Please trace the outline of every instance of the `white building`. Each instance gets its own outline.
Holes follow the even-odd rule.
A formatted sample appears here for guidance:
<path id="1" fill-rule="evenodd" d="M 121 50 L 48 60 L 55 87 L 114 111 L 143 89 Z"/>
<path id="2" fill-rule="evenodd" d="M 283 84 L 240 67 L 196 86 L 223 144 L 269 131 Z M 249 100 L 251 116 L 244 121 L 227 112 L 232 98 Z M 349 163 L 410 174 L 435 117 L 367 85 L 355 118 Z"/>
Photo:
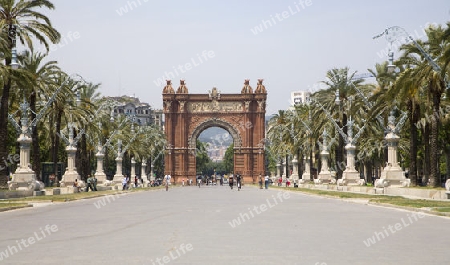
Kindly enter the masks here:
<path id="1" fill-rule="evenodd" d="M 292 92 L 291 93 L 291 106 L 293 106 L 299 104 L 303 104 L 309 101 L 311 94 L 309 91 L 294 91 Z"/>
<path id="2" fill-rule="evenodd" d="M 159 128 L 163 129 L 164 124 L 163 117 L 163 110 L 156 110 L 152 109 L 148 103 L 140 102 L 139 99 L 133 96 L 123 96 L 121 97 L 106 97 L 115 101 L 121 103 L 114 107 L 114 115 L 123 114 L 134 115 L 138 124 L 146 126 L 154 124 L 158 126 Z"/>

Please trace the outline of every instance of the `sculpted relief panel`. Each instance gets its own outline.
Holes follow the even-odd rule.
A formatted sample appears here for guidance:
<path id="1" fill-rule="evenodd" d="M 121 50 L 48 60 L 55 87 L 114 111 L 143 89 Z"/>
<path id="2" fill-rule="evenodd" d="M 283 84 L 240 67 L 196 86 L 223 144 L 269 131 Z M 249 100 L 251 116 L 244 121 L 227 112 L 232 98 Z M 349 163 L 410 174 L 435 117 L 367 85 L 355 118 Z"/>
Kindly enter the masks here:
<path id="1" fill-rule="evenodd" d="M 220 102 L 216 100 L 214 100 L 210 102 L 196 102 L 188 103 L 187 108 L 188 112 L 192 113 L 211 112 L 242 112 L 243 110 L 242 103 L 240 102 Z"/>

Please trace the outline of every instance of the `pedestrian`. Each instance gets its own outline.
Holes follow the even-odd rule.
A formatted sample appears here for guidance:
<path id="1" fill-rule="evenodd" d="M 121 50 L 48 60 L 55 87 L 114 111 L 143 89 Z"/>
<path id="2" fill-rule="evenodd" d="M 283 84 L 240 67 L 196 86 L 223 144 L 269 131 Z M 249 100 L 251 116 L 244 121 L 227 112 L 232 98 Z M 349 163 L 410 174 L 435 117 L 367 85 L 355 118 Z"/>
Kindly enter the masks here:
<path id="1" fill-rule="evenodd" d="M 96 179 L 95 174 L 92 178 L 92 183 L 94 192 L 95 191 L 97 191 L 97 177 Z"/>
<path id="2" fill-rule="evenodd" d="M 184 187 L 184 185 L 185 179 L 183 177 L 182 182 L 182 187 Z"/>
<path id="3" fill-rule="evenodd" d="M 278 180 L 278 186 L 281 187 L 282 185 L 282 178 L 281 176 Z"/>
<path id="4" fill-rule="evenodd" d="M 168 186 L 169 188 L 171 178 L 170 174 L 169 174 L 165 176 L 165 183 L 166 191 L 168 191 Z"/>
<path id="5" fill-rule="evenodd" d="M 265 177 L 265 189 L 268 189 L 269 180 L 269 176 L 267 174 Z"/>
<path id="6" fill-rule="evenodd" d="M 236 184 L 237 182 L 238 191 L 240 191 L 241 187 L 241 175 L 238 173 L 236 176 Z"/>
<path id="7" fill-rule="evenodd" d="M 260 173 L 259 178 L 259 185 L 260 189 L 263 189 L 262 184 L 262 177 Z"/>
<path id="8" fill-rule="evenodd" d="M 87 178 L 87 183 L 86 192 L 89 192 L 89 190 L 93 191 L 92 180 L 91 175 L 88 175 Z"/>
<path id="9" fill-rule="evenodd" d="M 232 190 L 233 188 L 233 173 L 229 178 L 229 185 Z"/>
<path id="10" fill-rule="evenodd" d="M 139 177 L 135 176 L 135 180 L 134 183 L 135 181 L 134 185 L 136 185 L 133 187 L 137 188 L 138 186 L 138 178 Z"/>
<path id="11" fill-rule="evenodd" d="M 128 177 L 124 176 L 122 181 L 123 189 L 121 190 L 125 190 L 127 185 L 127 178 Z"/>
<path id="12" fill-rule="evenodd" d="M 290 187 L 290 181 L 288 178 L 286 181 L 286 187 Z"/>

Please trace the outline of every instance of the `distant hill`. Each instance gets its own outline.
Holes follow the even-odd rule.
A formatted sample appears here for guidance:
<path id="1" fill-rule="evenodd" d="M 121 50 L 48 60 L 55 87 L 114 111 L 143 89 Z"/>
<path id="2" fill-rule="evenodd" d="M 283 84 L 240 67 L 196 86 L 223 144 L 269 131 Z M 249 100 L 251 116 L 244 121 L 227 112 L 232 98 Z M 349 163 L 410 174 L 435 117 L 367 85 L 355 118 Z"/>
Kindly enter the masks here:
<path id="1" fill-rule="evenodd" d="M 233 139 L 229 133 L 225 130 L 221 128 L 217 127 L 211 127 L 200 134 L 198 138 L 201 142 L 208 142 L 215 145 L 219 145 L 228 146 L 232 144 L 233 140 Z"/>

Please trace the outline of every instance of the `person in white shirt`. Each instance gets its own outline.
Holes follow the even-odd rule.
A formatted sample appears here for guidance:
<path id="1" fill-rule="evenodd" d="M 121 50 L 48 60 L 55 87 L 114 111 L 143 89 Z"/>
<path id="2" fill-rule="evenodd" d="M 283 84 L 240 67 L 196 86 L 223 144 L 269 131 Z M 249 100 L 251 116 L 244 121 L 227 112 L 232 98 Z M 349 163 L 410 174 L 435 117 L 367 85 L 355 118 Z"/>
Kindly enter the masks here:
<path id="1" fill-rule="evenodd" d="M 267 174 L 265 177 L 265 189 L 268 189 L 269 180 L 269 176 Z"/>
<path id="2" fill-rule="evenodd" d="M 166 192 L 168 190 L 168 186 L 170 185 L 171 176 L 169 174 L 165 176 L 166 188 Z"/>

